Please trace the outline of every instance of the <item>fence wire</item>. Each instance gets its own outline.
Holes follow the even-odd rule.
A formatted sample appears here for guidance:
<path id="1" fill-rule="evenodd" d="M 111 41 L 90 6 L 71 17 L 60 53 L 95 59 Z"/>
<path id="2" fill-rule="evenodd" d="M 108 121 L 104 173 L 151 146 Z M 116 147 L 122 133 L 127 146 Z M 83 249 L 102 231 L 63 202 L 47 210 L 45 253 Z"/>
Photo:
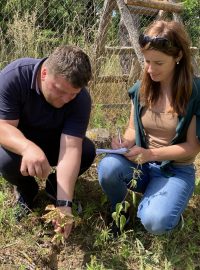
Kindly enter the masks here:
<path id="1" fill-rule="evenodd" d="M 124 126 L 126 125 L 130 108 L 130 103 L 127 90 L 135 81 L 139 77 L 140 69 L 136 55 L 131 44 L 129 35 L 122 19 L 116 3 L 120 1 L 98 0 L 47 0 L 0 0 L 0 67 L 1 69 L 12 60 L 22 57 L 34 57 L 39 58 L 48 56 L 55 47 L 64 44 L 74 44 L 79 46 L 85 50 L 90 56 L 93 67 L 93 78 L 89 88 L 93 101 L 93 106 L 92 115 L 90 123 L 90 127 L 104 127 L 110 129 L 110 126 Z M 195 68 L 199 74 L 198 68 L 200 64 L 200 56 L 199 52 L 200 44 L 200 2 L 195 0 L 191 1 L 186 1 L 185 11 L 181 13 L 179 17 L 174 14 L 140 6 L 130 7 L 133 25 L 140 31 L 144 28 L 151 22 L 159 17 L 166 18 L 172 18 L 182 20 L 186 26 L 190 35 L 192 43 L 191 46 L 196 47 L 194 50 Z M 109 19 L 106 23 L 102 21 L 105 11 L 105 3 L 110 3 L 110 9 L 108 9 L 108 14 Z M 102 29 L 100 27 L 102 23 L 106 26 Z M 99 53 L 96 50 L 103 45 Z"/>

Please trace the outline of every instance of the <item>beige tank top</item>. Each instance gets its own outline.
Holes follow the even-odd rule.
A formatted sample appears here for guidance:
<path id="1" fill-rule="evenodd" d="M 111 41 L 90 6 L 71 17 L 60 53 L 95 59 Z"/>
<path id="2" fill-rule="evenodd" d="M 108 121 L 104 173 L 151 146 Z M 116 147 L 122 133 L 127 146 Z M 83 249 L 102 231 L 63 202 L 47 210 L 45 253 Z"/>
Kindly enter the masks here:
<path id="1" fill-rule="evenodd" d="M 157 148 L 170 145 L 170 144 L 176 133 L 176 129 L 178 122 L 178 118 L 177 114 L 174 114 L 166 112 L 159 113 L 155 112 L 150 109 L 144 108 L 142 112 L 141 120 L 145 131 L 146 139 L 148 148 Z M 194 162 L 195 156 L 191 156 L 186 159 L 182 159 L 176 160 L 172 163 L 179 165 L 178 164 L 186 165 L 190 164 Z"/>

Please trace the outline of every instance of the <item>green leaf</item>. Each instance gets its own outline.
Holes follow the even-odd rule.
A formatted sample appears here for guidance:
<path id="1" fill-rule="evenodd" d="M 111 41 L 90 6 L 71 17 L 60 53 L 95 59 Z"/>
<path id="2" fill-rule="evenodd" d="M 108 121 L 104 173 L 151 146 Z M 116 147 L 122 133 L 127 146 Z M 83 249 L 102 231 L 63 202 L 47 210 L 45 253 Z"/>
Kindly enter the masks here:
<path id="1" fill-rule="evenodd" d="M 126 223 L 126 219 L 124 215 L 121 215 L 120 218 L 120 231 L 123 231 L 124 227 Z"/>
<path id="2" fill-rule="evenodd" d="M 130 203 L 128 201 L 124 201 L 123 204 L 124 209 L 123 209 L 126 213 L 129 207 L 130 207 Z"/>
<path id="3" fill-rule="evenodd" d="M 112 215 L 113 220 L 116 221 L 117 217 L 117 213 L 115 212 L 113 212 Z"/>
<path id="4" fill-rule="evenodd" d="M 120 213 L 123 209 L 123 207 L 122 203 L 117 203 L 116 206 L 116 213 L 118 217 Z"/>

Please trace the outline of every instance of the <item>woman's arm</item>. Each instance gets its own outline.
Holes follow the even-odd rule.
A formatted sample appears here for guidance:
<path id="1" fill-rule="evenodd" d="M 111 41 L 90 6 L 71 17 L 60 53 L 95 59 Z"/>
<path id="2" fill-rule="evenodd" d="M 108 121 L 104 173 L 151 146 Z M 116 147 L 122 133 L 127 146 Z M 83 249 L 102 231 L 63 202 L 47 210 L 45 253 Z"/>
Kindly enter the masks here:
<path id="1" fill-rule="evenodd" d="M 199 153 L 200 149 L 200 143 L 197 138 L 196 135 L 196 116 L 193 116 L 193 117 L 188 129 L 187 134 L 186 142 L 174 145 L 163 147 L 151 149 L 145 149 L 141 147 L 136 146 L 132 147 L 128 153 L 127 152 L 126 156 L 128 159 L 133 160 L 137 159 L 139 155 L 140 162 L 143 163 L 153 161 L 174 160 L 184 159 L 190 157 L 195 156 Z"/>
<path id="2" fill-rule="evenodd" d="M 132 103 L 131 107 L 131 111 L 130 114 L 129 121 L 127 129 L 126 129 L 122 139 L 122 143 L 120 144 L 118 139 L 117 137 L 113 138 L 112 143 L 112 147 L 115 149 L 122 147 L 131 148 L 135 143 L 135 132 L 133 120 L 134 118 L 134 108 Z"/>

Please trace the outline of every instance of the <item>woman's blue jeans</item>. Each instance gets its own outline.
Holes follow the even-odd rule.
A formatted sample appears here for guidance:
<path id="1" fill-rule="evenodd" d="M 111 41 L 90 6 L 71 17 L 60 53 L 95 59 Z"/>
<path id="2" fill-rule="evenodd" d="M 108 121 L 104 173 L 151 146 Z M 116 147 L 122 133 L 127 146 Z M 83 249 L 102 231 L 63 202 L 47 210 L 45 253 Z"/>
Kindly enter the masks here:
<path id="1" fill-rule="evenodd" d="M 179 222 L 181 215 L 185 209 L 194 190 L 195 182 L 195 172 L 194 165 L 171 165 L 171 171 L 174 175 L 170 177 L 166 177 L 161 170 L 159 164 L 155 162 L 138 165 L 130 161 L 121 155 L 111 154 L 104 157 L 100 162 L 98 166 L 98 176 L 101 187 L 108 197 L 111 203 L 113 212 L 117 203 L 121 202 L 125 199 L 127 192 L 127 188 L 130 187 L 130 183 L 133 178 L 134 171 L 139 169 L 141 172 L 139 177 L 137 180 L 137 185 L 133 189 L 133 191 L 144 193 L 138 207 L 137 216 L 147 231 L 157 235 L 163 234 L 173 229 Z"/>

